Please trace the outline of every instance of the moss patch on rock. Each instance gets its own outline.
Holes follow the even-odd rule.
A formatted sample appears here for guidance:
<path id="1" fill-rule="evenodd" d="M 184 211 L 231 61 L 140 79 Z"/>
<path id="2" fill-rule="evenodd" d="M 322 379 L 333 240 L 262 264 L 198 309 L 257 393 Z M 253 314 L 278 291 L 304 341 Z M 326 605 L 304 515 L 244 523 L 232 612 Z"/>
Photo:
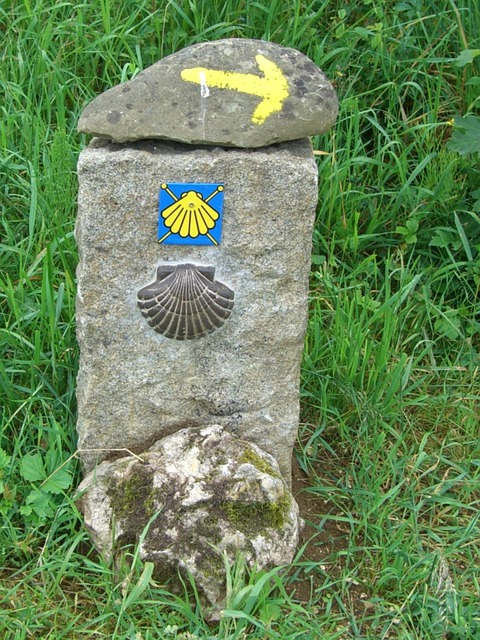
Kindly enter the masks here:
<path id="1" fill-rule="evenodd" d="M 138 464 L 131 471 L 128 477 L 117 481 L 112 478 L 110 484 L 108 492 L 113 512 L 115 516 L 118 520 L 126 520 L 128 524 L 128 529 L 140 531 L 145 527 L 154 512 L 154 502 L 155 492 L 153 486 L 153 473 L 149 466 Z"/>
<path id="2" fill-rule="evenodd" d="M 250 447 L 244 451 L 239 459 L 239 463 L 243 464 L 247 463 L 251 464 L 257 468 L 261 472 L 272 476 L 273 477 L 280 478 L 281 476 L 269 463 L 252 449 Z"/>
<path id="3" fill-rule="evenodd" d="M 230 500 L 222 503 L 221 508 L 231 525 L 238 530 L 248 536 L 263 532 L 267 529 L 280 529 L 285 525 L 289 511 L 291 507 L 291 499 L 286 492 L 277 502 L 245 502 Z"/>

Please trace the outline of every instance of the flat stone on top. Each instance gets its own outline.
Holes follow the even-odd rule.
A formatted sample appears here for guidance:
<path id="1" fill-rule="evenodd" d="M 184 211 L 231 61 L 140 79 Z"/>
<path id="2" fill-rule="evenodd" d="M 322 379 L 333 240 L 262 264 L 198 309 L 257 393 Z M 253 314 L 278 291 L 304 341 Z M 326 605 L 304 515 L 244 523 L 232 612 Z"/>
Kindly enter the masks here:
<path id="1" fill-rule="evenodd" d="M 240 39 L 227 39 L 190 46 L 169 56 L 149 67 L 132 80 L 116 86 L 97 97 L 84 110 L 79 120 L 78 131 L 119 142 L 147 139 L 169 139 L 191 144 L 206 144 L 246 148 L 263 146 L 324 133 L 334 124 L 338 108 L 336 93 L 325 75 L 310 59 L 298 51 L 276 44 L 258 40 Z"/>

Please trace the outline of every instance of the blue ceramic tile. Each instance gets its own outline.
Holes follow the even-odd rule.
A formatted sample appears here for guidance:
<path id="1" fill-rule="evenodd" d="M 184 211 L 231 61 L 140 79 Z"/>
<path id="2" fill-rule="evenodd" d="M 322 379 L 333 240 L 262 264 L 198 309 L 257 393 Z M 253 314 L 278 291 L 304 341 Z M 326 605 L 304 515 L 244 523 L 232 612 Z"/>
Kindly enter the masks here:
<path id="1" fill-rule="evenodd" d="M 224 190 L 223 184 L 179 183 L 162 183 L 159 195 L 159 209 L 158 242 L 162 244 L 187 245 L 218 245 L 221 239 Z"/>

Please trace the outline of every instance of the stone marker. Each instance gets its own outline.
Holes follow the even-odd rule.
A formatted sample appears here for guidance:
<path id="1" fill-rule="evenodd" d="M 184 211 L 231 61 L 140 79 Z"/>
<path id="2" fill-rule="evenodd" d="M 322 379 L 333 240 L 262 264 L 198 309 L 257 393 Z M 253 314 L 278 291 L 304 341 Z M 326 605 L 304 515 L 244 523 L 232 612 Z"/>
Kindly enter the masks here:
<path id="1" fill-rule="evenodd" d="M 136 542 L 139 535 L 148 527 L 139 550 L 140 559 L 155 563 L 155 578 L 169 583 L 169 589 L 176 590 L 179 586 L 178 574 L 187 571 L 192 575 L 203 599 L 210 608 L 204 612 L 209 620 L 219 618 L 220 610 L 225 607 L 226 592 L 224 554 L 232 566 L 240 553 L 250 567 L 256 564 L 259 569 L 266 569 L 291 562 L 298 542 L 299 526 L 298 508 L 282 478 L 275 460 L 256 446 L 239 439 L 216 425 L 200 429 L 184 429 L 159 441 L 147 452 L 142 455 L 143 462 L 133 457 L 122 458 L 113 462 L 103 462 L 83 480 L 79 489 L 86 492 L 82 500 L 85 521 L 91 532 L 97 547 L 106 558 L 110 558 L 125 544 Z"/>
<path id="2" fill-rule="evenodd" d="M 184 427 L 220 424 L 238 436 L 255 443 L 276 458 L 285 477 L 290 482 L 291 453 L 298 429 L 299 407 L 299 371 L 306 325 L 312 230 L 317 199 L 317 170 L 308 139 L 255 150 L 212 148 L 153 141 L 122 145 L 95 140 L 81 155 L 78 166 L 79 182 L 79 203 L 76 233 L 80 254 L 78 269 L 77 330 L 80 349 L 80 366 L 77 389 L 79 446 L 86 471 L 110 454 L 106 449 L 128 448 L 139 453 L 164 436 Z M 162 184 L 181 181 L 224 185 L 223 229 L 219 245 L 158 244 L 158 200 Z M 189 264 L 200 283 L 199 300 L 214 300 L 201 338 L 180 340 L 173 337 L 175 314 L 170 312 L 170 330 L 159 331 L 163 306 L 152 298 L 152 288 L 161 296 L 182 272 L 185 276 Z M 152 319 L 145 316 L 152 302 L 156 307 Z M 189 311 L 193 322 L 199 316 L 196 310 Z M 158 270 L 171 275 L 158 280 Z M 169 296 L 166 305 L 174 304 L 175 296 Z"/>
<path id="3" fill-rule="evenodd" d="M 77 318 L 80 364 L 77 387 L 79 452 L 87 476 L 82 484 L 85 517 L 103 554 L 115 552 L 111 545 L 137 541 L 150 520 L 150 529 L 140 548 L 141 557 L 153 560 L 158 573 L 189 569 L 217 616 L 225 595 L 219 552 L 212 553 L 210 543 L 227 551 L 231 562 L 239 552 L 263 568 L 291 561 L 298 537 L 298 510 L 290 492 L 292 451 L 299 423 L 299 374 L 306 324 L 311 242 L 317 199 L 317 170 L 308 136 L 324 132 L 334 121 L 338 105 L 332 87 L 312 62 L 296 51 L 261 41 L 227 40 L 190 47 L 158 63 L 134 79 L 99 96 L 83 112 L 78 129 L 98 135 L 79 158 L 79 202 L 76 235 L 79 248 Z M 143 462 L 132 456 L 113 461 L 128 450 L 141 455 Z M 267 515 L 279 516 L 271 527 Z M 110 532 L 114 513 L 118 528 Z"/>
<path id="4" fill-rule="evenodd" d="M 318 67 L 302 53 L 273 43 L 244 39 L 228 39 L 191 46 L 167 57 L 148 68 L 132 80 L 106 91 L 85 108 L 79 122 L 79 131 L 120 142 L 148 139 L 170 139 L 191 144 L 209 144 L 252 148 L 319 134 L 328 130 L 334 122 L 337 114 L 337 99 L 333 87 Z"/>

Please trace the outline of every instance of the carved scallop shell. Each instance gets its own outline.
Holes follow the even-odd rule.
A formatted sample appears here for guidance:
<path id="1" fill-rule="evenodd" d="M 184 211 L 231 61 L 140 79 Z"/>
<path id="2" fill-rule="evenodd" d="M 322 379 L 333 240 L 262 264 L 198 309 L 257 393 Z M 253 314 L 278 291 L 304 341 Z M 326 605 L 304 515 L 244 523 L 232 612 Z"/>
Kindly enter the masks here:
<path id="1" fill-rule="evenodd" d="M 182 264 L 177 266 L 163 265 L 157 268 L 157 280 L 141 289 L 137 294 L 139 306 L 143 315 L 152 328 L 166 337 L 179 340 L 199 338 L 222 326 L 231 314 L 234 304 L 234 292 L 225 285 L 214 280 L 215 267 L 203 267 L 190 264 Z"/>

